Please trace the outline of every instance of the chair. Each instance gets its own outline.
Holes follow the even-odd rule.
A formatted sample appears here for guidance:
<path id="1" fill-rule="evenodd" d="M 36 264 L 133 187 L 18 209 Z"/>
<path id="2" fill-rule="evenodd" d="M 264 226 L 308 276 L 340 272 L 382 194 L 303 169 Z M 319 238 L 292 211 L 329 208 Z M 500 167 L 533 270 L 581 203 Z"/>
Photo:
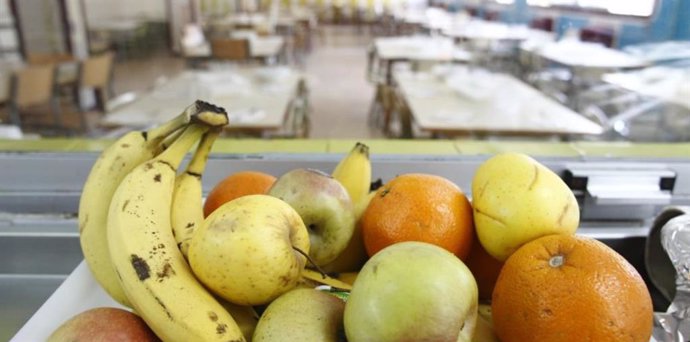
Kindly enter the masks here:
<path id="1" fill-rule="evenodd" d="M 535 29 L 549 32 L 553 32 L 554 26 L 554 22 L 553 18 L 549 17 L 543 17 L 539 18 L 535 18 L 530 21 L 529 26 L 531 28 Z"/>
<path id="2" fill-rule="evenodd" d="M 501 13 L 498 11 L 485 11 L 484 14 L 484 19 L 488 21 L 499 21 L 501 16 Z"/>
<path id="3" fill-rule="evenodd" d="M 29 53 L 26 58 L 27 65 L 54 65 L 56 69 L 56 77 L 55 82 L 60 89 L 71 89 L 77 84 L 77 61 L 73 55 L 64 53 Z"/>
<path id="4" fill-rule="evenodd" d="M 35 65 L 41 65 L 61 63 L 73 61 L 74 57 L 70 54 L 54 53 L 29 53 L 26 58 L 28 64 Z"/>
<path id="5" fill-rule="evenodd" d="M 31 111 L 39 107 L 47 106 L 50 110 L 53 116 L 55 126 L 62 127 L 62 120 L 58 101 L 55 91 L 55 84 L 56 70 L 53 64 L 45 64 L 41 65 L 30 65 L 22 69 L 17 71 L 12 75 L 10 87 L 9 114 L 11 123 L 22 128 L 22 112 Z"/>
<path id="6" fill-rule="evenodd" d="M 581 41 L 588 42 L 600 43 L 609 48 L 614 46 L 615 36 L 615 31 L 612 27 L 589 26 L 581 28 L 579 35 L 579 38 Z"/>
<path id="7" fill-rule="evenodd" d="M 211 50 L 212 58 L 222 60 L 239 61 L 248 60 L 251 56 L 249 43 L 248 39 L 218 38 L 211 39 Z"/>
<path id="8" fill-rule="evenodd" d="M 269 138 L 308 138 L 311 126 L 310 118 L 311 108 L 309 100 L 309 90 L 305 79 L 301 79 L 298 84 L 298 88 L 294 98 L 291 100 L 287 110 L 284 125 L 281 129 L 275 132 L 267 132 L 262 136 Z"/>
<path id="9" fill-rule="evenodd" d="M 106 103 L 108 98 L 113 96 L 112 86 L 111 82 L 112 78 L 114 55 L 113 51 L 90 57 L 81 62 L 78 73 L 78 89 L 92 89 L 96 99 L 96 108 L 102 112 L 106 112 Z M 83 108 L 80 104 L 78 108 Z M 83 114 L 81 119 L 84 120 Z"/>

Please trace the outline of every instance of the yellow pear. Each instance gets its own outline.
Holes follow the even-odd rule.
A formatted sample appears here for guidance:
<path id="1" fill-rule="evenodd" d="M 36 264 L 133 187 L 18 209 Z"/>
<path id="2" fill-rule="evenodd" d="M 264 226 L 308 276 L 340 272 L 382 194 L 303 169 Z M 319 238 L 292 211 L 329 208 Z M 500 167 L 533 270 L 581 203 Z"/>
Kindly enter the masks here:
<path id="1" fill-rule="evenodd" d="M 479 240 L 488 253 L 500 261 L 504 261 L 520 246 L 541 236 L 552 234 L 574 234 L 579 224 L 579 206 L 573 193 L 558 175 L 531 157 L 520 153 L 501 153 L 487 160 L 478 168 L 472 181 L 472 202 L 474 213 L 474 221 Z"/>
<path id="2" fill-rule="evenodd" d="M 260 318 L 253 335 L 253 342 L 295 341 L 306 342 L 335 342 L 340 341 L 343 334 L 343 314 L 345 305 L 344 301 L 328 293 L 314 289 L 296 288 L 282 295 L 270 303 Z"/>

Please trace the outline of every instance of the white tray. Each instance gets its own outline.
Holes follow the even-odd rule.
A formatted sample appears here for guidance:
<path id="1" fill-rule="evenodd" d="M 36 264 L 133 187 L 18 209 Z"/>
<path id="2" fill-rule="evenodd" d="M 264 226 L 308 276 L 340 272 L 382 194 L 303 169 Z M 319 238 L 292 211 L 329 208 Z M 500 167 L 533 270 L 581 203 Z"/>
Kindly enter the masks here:
<path id="1" fill-rule="evenodd" d="M 93 278 L 85 262 L 83 260 L 69 276 L 27 322 L 9 342 L 26 342 L 45 341 L 50 334 L 69 318 L 88 309 L 103 306 L 127 309 L 112 299 Z M 649 342 L 656 342 L 653 338 Z"/>
<path id="2" fill-rule="evenodd" d="M 69 318 L 88 309 L 103 306 L 125 308 L 111 298 L 94 279 L 86 264 L 83 260 L 69 276 L 16 334 L 9 342 L 26 342 L 45 341 L 50 334 Z"/>

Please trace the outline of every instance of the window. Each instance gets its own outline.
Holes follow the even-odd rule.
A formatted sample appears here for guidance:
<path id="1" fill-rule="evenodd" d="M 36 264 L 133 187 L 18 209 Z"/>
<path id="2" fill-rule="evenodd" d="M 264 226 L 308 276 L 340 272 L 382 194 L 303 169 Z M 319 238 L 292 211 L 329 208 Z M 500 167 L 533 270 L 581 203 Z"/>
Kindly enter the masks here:
<path id="1" fill-rule="evenodd" d="M 510 5 L 514 3 L 514 0 L 494 0 L 496 3 L 504 5 Z"/>
<path id="2" fill-rule="evenodd" d="M 527 0 L 527 5 L 542 7 L 557 7 L 603 13 L 615 15 L 621 15 L 647 17 L 653 13 L 656 4 L 656 0 Z"/>

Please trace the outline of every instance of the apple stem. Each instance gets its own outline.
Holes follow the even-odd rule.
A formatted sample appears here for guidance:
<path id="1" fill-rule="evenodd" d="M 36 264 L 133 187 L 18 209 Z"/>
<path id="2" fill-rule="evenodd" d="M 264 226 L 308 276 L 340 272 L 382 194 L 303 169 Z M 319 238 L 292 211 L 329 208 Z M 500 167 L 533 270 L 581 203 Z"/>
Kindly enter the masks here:
<path id="1" fill-rule="evenodd" d="M 315 267 L 317 272 L 319 272 L 324 279 L 326 279 L 327 275 L 324 270 L 319 267 L 308 254 L 303 251 L 297 247 L 293 246 L 292 248 L 296 251 L 302 255 L 307 259 L 309 263 Z"/>

